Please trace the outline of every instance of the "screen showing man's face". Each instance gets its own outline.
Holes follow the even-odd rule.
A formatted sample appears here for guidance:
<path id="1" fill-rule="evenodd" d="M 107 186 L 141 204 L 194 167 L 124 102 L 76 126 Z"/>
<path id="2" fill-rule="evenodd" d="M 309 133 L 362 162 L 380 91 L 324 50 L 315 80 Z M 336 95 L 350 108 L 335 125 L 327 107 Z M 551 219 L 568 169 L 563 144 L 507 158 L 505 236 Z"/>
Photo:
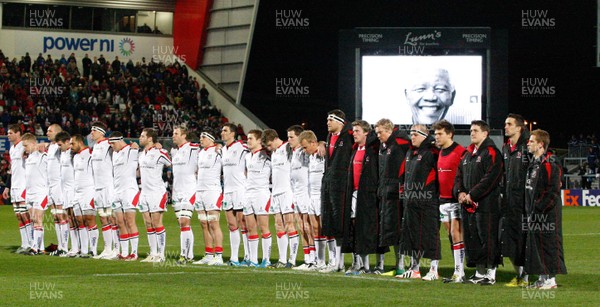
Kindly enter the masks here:
<path id="1" fill-rule="evenodd" d="M 431 124 L 439 120 L 444 118 L 449 108 L 453 103 L 455 91 L 452 85 L 447 71 L 443 69 L 428 69 L 416 73 L 413 80 L 405 92 L 407 101 L 411 109 L 413 119 L 413 123 L 427 124 Z"/>

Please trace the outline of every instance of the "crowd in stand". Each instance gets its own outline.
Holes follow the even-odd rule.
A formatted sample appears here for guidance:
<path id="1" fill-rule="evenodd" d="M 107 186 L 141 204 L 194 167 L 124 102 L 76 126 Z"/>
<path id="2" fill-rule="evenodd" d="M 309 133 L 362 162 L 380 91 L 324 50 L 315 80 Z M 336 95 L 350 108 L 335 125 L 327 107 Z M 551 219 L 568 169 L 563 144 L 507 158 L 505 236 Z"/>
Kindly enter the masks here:
<path id="1" fill-rule="evenodd" d="M 189 76 L 187 67 L 177 62 L 171 64 L 159 63 L 144 58 L 135 64 L 132 60 L 120 61 L 118 57 L 111 61 L 103 56 L 91 57 L 87 54 L 82 58 L 77 58 L 73 53 L 69 56 L 55 59 L 48 55 L 44 57 L 41 53 L 34 59 L 27 53 L 18 59 L 7 57 L 0 49 L 0 135 L 5 135 L 9 124 L 19 124 L 24 132 L 29 132 L 37 136 L 44 136 L 48 126 L 53 123 L 59 123 L 68 133 L 87 135 L 91 132 L 91 123 L 99 120 L 107 123 L 108 131 L 122 131 L 126 137 L 138 137 L 143 128 L 155 128 L 160 137 L 171 137 L 174 127 L 184 124 L 192 132 L 210 131 L 219 136 L 220 127 L 229 120 L 209 102 L 209 92 L 194 78 Z M 0 168 L 0 179 L 5 183 L 8 175 L 3 164 Z"/>

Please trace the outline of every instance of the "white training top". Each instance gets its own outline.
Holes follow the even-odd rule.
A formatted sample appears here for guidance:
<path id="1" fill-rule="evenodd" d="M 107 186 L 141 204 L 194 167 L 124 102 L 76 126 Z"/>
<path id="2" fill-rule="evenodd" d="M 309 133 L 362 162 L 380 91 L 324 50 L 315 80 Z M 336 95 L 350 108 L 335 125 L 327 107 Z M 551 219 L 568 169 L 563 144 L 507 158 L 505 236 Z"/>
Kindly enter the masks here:
<path id="1" fill-rule="evenodd" d="M 114 180 L 114 184 L 115 194 L 119 194 L 129 189 L 133 189 L 138 190 L 138 186 L 136 176 L 136 171 L 138 167 L 138 160 L 139 150 L 133 148 L 128 144 L 119 151 L 118 152 L 114 151 L 112 156 Z"/>
<path id="2" fill-rule="evenodd" d="M 271 158 L 272 174 L 272 194 L 278 194 L 290 191 L 291 193 L 291 161 L 292 155 L 290 146 L 288 142 L 283 142 L 272 154 Z"/>
<path id="3" fill-rule="evenodd" d="M 20 140 L 19 142 L 10 147 L 9 153 L 11 161 L 11 188 L 25 189 L 26 185 L 25 172 L 25 159 L 23 159 L 24 152 L 24 148 L 23 144 Z"/>
<path id="4" fill-rule="evenodd" d="M 61 152 L 60 159 L 60 167 L 61 165 L 60 172 L 61 182 L 63 191 L 74 191 L 74 172 L 73 161 L 71 155 L 71 149 Z"/>
<path id="5" fill-rule="evenodd" d="M 26 199 L 39 199 L 48 196 L 47 165 L 47 155 L 38 151 L 35 151 L 30 154 L 26 160 L 25 172 L 26 182 Z"/>
<path id="6" fill-rule="evenodd" d="M 271 173 L 271 160 L 267 153 L 263 149 L 255 152 L 247 154 L 246 157 L 246 166 L 247 174 L 246 187 L 246 191 L 259 191 L 263 190 L 269 191 L 269 181 Z"/>
<path id="7" fill-rule="evenodd" d="M 142 194 L 164 194 L 166 191 L 165 183 L 162 178 L 163 170 L 163 166 L 171 166 L 171 160 L 166 150 L 162 149 L 153 148 L 148 151 L 144 150 L 140 152 L 139 160 L 139 164 L 141 176 L 142 190 Z"/>
<path id="8" fill-rule="evenodd" d="M 103 139 L 95 144 L 92 150 L 92 164 L 93 170 L 94 184 L 96 189 L 100 189 L 108 187 L 112 187 L 114 183 L 113 180 L 112 149 L 107 139 Z"/>
<path id="9" fill-rule="evenodd" d="M 320 196 L 321 192 L 322 178 L 324 173 L 325 167 L 325 159 L 316 153 L 309 156 L 309 188 L 311 196 Z"/>
<path id="10" fill-rule="evenodd" d="M 297 147 L 299 148 L 294 149 L 291 164 L 291 184 L 293 193 L 298 196 L 303 195 L 308 195 L 309 191 L 309 157 L 301 147 Z"/>
<path id="11" fill-rule="evenodd" d="M 198 170 L 198 157 L 199 145 L 188 142 L 176 149 L 174 148 L 171 153 L 172 157 L 173 181 L 173 199 L 177 198 L 188 197 L 196 192 L 196 174 Z"/>
<path id="12" fill-rule="evenodd" d="M 73 159 L 74 175 L 74 183 L 75 193 L 86 193 L 94 190 L 94 182 L 92 166 L 92 154 L 90 148 L 86 147 L 76 154 Z"/>
<path id="13" fill-rule="evenodd" d="M 249 152 L 247 147 L 242 141 L 236 141 L 229 145 L 225 146 L 221 149 L 222 153 L 223 178 L 224 186 L 224 192 L 227 193 L 235 191 L 244 191 L 246 180 L 245 170 L 246 172 L 246 156 Z"/>
<path id="14" fill-rule="evenodd" d="M 215 145 L 201 149 L 198 154 L 198 168 L 197 187 L 197 191 L 221 191 L 221 179 L 222 161 L 221 154 L 217 151 L 217 147 Z"/>
<path id="15" fill-rule="evenodd" d="M 51 143 L 48 147 L 46 152 L 47 156 L 47 165 L 48 187 L 53 188 L 57 186 L 61 187 L 61 180 L 60 159 L 61 153 L 60 146 L 55 143 Z"/>

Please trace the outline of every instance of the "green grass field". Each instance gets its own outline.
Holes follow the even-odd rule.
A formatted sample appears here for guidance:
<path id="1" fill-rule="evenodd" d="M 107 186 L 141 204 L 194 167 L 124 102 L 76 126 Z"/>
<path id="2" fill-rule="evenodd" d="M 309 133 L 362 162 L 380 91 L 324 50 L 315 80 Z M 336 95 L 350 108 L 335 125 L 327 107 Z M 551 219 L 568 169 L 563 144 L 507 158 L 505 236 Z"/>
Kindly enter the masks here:
<path id="1" fill-rule="evenodd" d="M 564 208 L 564 233 L 566 264 L 570 274 L 557 276 L 558 289 L 544 291 L 508 288 L 503 285 L 513 277 L 512 267 L 507 259 L 505 267 L 500 267 L 497 274 L 498 283 L 490 287 L 468 284 L 444 284 L 440 282 L 402 281 L 389 277 L 370 275 L 347 277 L 341 273 L 325 274 L 314 272 L 308 273 L 284 270 L 197 266 L 191 265 L 181 267 L 174 265 L 179 253 L 179 230 L 172 211 L 166 213 L 167 242 L 168 260 L 162 264 L 18 255 L 13 253 L 20 241 L 16 222 L 10 206 L 0 206 L 0 304 L 13 306 L 54 304 L 61 305 L 111 306 L 136 305 L 144 306 L 163 305 L 307 305 L 427 305 L 431 306 L 450 305 L 570 305 L 600 305 L 600 263 L 598 255 L 600 248 L 600 209 L 590 207 Z M 451 276 L 453 263 L 445 234 L 441 245 L 444 251 L 440 266 L 440 275 Z M 202 254 L 203 246 L 198 219 L 194 219 L 195 249 L 197 257 Z M 46 245 L 56 241 L 52 223 L 48 217 L 46 224 Z M 140 234 L 140 251 L 143 256 L 149 250 L 143 229 Z M 386 266 L 392 268 L 394 260 L 392 254 L 386 256 Z M 272 262 L 277 260 L 276 243 L 273 239 Z M 228 236 L 225 232 L 224 255 L 228 257 Z M 350 257 L 346 254 L 346 266 L 350 265 Z M 298 265 L 303 260 L 300 249 Z M 471 274 L 473 269 L 467 269 L 467 275 Z"/>

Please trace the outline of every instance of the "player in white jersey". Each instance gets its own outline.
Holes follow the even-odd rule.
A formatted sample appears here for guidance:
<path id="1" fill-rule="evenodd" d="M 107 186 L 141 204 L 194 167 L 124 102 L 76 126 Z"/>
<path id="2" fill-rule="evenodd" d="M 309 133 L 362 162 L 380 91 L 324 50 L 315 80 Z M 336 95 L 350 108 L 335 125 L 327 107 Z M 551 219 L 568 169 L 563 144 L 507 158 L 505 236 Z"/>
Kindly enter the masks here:
<path id="1" fill-rule="evenodd" d="M 269 181 L 271 173 L 271 161 L 268 152 L 262 148 L 261 140 L 262 134 L 262 130 L 250 130 L 248 133 L 248 148 L 250 152 L 246 156 L 246 173 L 247 173 L 244 209 L 244 213 L 248 230 L 248 241 L 250 261 L 249 266 L 254 267 L 265 268 L 270 265 L 270 257 L 272 240 L 269 225 L 269 217 L 271 202 L 271 197 L 269 189 Z M 262 234 L 262 244 L 263 256 L 262 263 L 258 265 L 258 230 L 259 226 Z"/>
<path id="2" fill-rule="evenodd" d="M 80 242 L 80 250 L 79 257 L 84 258 L 97 255 L 97 247 L 99 234 L 96 222 L 96 209 L 94 201 L 95 190 L 94 185 L 92 163 L 92 154 L 91 149 L 84 144 L 84 137 L 78 134 L 71 137 L 71 151 L 75 153 L 73 158 L 74 178 L 74 190 L 73 209 L 78 222 L 78 231 Z"/>
<path id="3" fill-rule="evenodd" d="M 74 172 L 70 141 L 71 137 L 69 133 L 64 131 L 61 131 L 55 135 L 54 139 L 60 150 L 60 170 L 61 186 L 63 198 L 63 209 L 67 218 L 69 229 L 69 233 L 71 245 L 71 249 L 65 254 L 60 256 L 75 256 L 79 253 L 80 245 L 78 231 L 78 223 L 73 209 L 74 191 Z"/>
<path id="4" fill-rule="evenodd" d="M 27 205 L 33 207 L 33 212 L 32 217 L 34 225 L 34 231 L 33 242 L 30 253 L 32 255 L 44 254 L 44 238 L 43 217 L 44 213 L 48 206 L 48 193 L 47 170 L 47 158 L 46 153 L 39 152 L 36 137 L 30 133 L 25 133 L 22 138 L 23 145 L 28 156 L 25 164 L 26 192 L 25 200 Z"/>
<path id="5" fill-rule="evenodd" d="M 121 252 L 118 257 L 119 260 L 134 261 L 138 259 L 138 249 L 139 235 L 137 226 L 135 222 L 137 205 L 140 197 L 140 193 L 136 177 L 136 173 L 138 166 L 139 145 L 136 143 L 128 144 L 124 141 L 122 132 L 116 131 L 111 134 L 109 142 L 113 150 L 113 167 L 115 198 L 112 207 L 113 213 L 116 219 L 119 230 L 119 240 Z M 131 245 L 131 254 L 129 251 L 129 245 Z"/>
<path id="6" fill-rule="evenodd" d="M 202 148 L 198 154 L 198 169 L 197 186 L 196 209 L 202 226 L 205 245 L 205 257 L 198 261 L 193 264 L 223 265 L 222 253 L 223 251 L 223 236 L 219 221 L 223 198 L 221 182 L 222 161 L 220 152 L 215 143 L 215 137 L 208 132 L 202 132 L 200 139 Z"/>
<path id="7" fill-rule="evenodd" d="M 304 264 L 294 268 L 296 270 L 311 270 L 316 269 L 315 245 L 308 213 L 310 205 L 309 184 L 309 167 L 308 169 L 309 156 L 300 145 L 298 137 L 303 130 L 302 126 L 294 125 L 287 129 L 288 142 L 293 150 L 293 154 L 291 164 L 291 183 L 293 194 L 293 202 L 294 206 L 296 223 L 299 224 L 302 232 L 302 239 L 304 255 Z"/>
<path id="8" fill-rule="evenodd" d="M 166 234 L 162 219 L 168 199 L 165 183 L 162 178 L 163 168 L 171 165 L 171 160 L 166 150 L 156 148 L 158 135 L 156 131 L 150 128 L 144 128 L 140 136 L 139 142 L 143 149 L 139 157 L 139 165 L 141 177 L 142 189 L 138 209 L 142 212 L 147 231 L 150 248 L 150 252 L 143 262 L 164 262 L 165 258 Z"/>
<path id="9" fill-rule="evenodd" d="M 112 204 L 114 196 L 114 184 L 112 158 L 113 151 L 105 135 L 107 129 L 105 124 L 101 122 L 95 122 L 92 124 L 91 135 L 94 142 L 92 153 L 92 162 L 95 193 L 94 198 L 96 209 L 102 225 L 102 235 L 104 243 L 104 250 L 94 259 L 117 259 L 119 254 L 119 247 L 118 228 L 112 213 Z"/>
<path id="10" fill-rule="evenodd" d="M 275 268 L 291 268 L 295 266 L 299 237 L 294 224 L 294 212 L 293 195 L 291 183 L 291 164 L 293 152 L 289 143 L 281 140 L 275 130 L 271 129 L 267 129 L 263 132 L 262 141 L 271 152 L 272 182 L 272 201 L 271 206 L 272 210 L 275 215 L 275 226 L 277 234 L 277 241 L 279 253 L 279 261 L 272 266 Z M 290 257 L 288 261 L 287 257 L 288 243 L 290 250 Z"/>
<path id="11" fill-rule="evenodd" d="M 187 141 L 188 132 L 186 127 L 181 126 L 173 129 L 173 142 L 177 147 L 172 149 L 171 153 L 173 168 L 173 189 L 172 193 L 173 207 L 180 226 L 180 243 L 181 247 L 180 254 L 180 258 L 176 264 L 184 265 L 193 260 L 194 256 L 193 248 L 194 244 L 194 237 L 191 225 L 191 220 L 196 200 L 196 175 L 198 168 L 198 153 L 199 145 Z"/>
<path id="12" fill-rule="evenodd" d="M 60 148 L 56 141 L 55 137 L 63 129 L 57 124 L 51 124 L 47 130 L 47 135 L 50 142 L 46 147 L 47 160 L 48 196 L 48 203 L 50 206 L 52 214 L 54 218 L 55 228 L 58 244 L 58 249 L 51 255 L 60 256 L 66 255 L 68 247 L 69 229 L 66 212 L 63 207 L 64 201 L 61 180 L 60 160 L 61 152 Z"/>
<path id="13" fill-rule="evenodd" d="M 21 245 L 15 252 L 21 254 L 26 254 L 30 252 L 31 242 L 33 239 L 33 225 L 31 224 L 30 215 L 25 203 L 25 169 L 24 148 L 21 139 L 21 127 L 17 124 L 12 124 L 9 127 L 7 136 L 11 144 L 9 153 L 11 165 L 10 167 L 11 175 L 10 188 L 5 189 L 3 193 L 3 198 L 7 199 L 10 197 L 14 212 L 19 224 L 21 239 Z"/>
<path id="14" fill-rule="evenodd" d="M 234 266 L 248 265 L 248 242 L 247 231 L 243 215 L 243 200 L 246 178 L 246 156 L 248 152 L 247 146 L 242 142 L 237 140 L 237 127 L 231 123 L 227 123 L 222 127 L 221 134 L 221 138 L 225 142 L 225 146 L 221 150 L 222 154 L 223 176 L 224 195 L 223 200 L 223 207 L 227 220 L 229 229 L 231 252 L 230 260 L 228 264 Z M 240 227 L 244 245 L 245 257 L 241 263 L 238 258 L 240 243 Z"/>
<path id="15" fill-rule="evenodd" d="M 318 152 L 320 146 L 316 136 L 313 131 L 307 130 L 301 133 L 298 138 L 301 146 L 309 157 L 309 184 L 310 206 L 308 212 L 309 219 L 316 248 L 316 261 L 317 265 L 316 269 L 324 272 L 328 271 L 325 265 L 325 257 L 326 237 L 322 235 L 320 215 L 321 215 L 321 190 L 322 180 L 325 168 L 325 160 Z M 330 253 L 330 263 L 335 263 L 335 259 Z M 329 269 L 331 271 L 336 265 L 332 265 Z"/>

